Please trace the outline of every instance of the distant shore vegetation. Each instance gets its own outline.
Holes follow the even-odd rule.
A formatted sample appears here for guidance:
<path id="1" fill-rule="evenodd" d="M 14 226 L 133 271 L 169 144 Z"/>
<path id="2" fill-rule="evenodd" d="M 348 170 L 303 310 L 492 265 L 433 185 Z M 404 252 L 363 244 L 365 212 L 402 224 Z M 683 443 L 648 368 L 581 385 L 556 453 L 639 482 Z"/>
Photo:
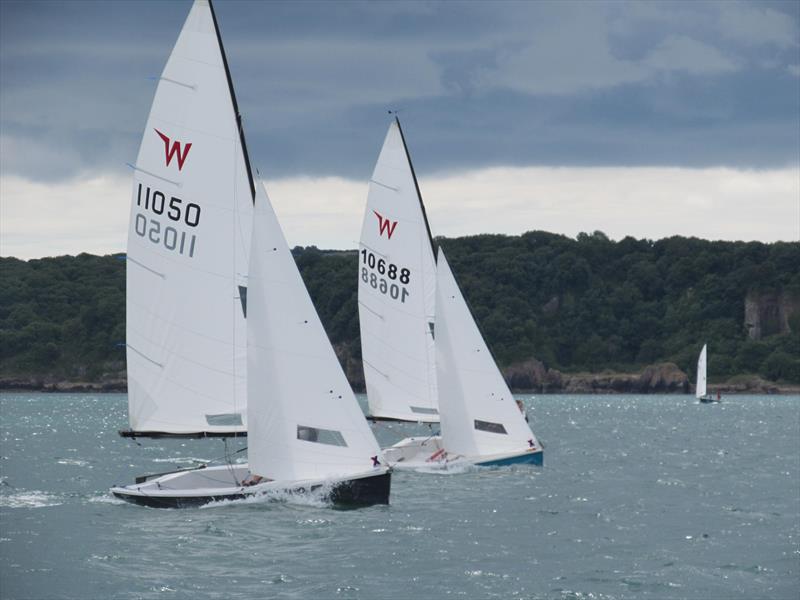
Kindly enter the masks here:
<path id="1" fill-rule="evenodd" d="M 615 371 L 632 373 L 654 363 L 673 362 L 693 380 L 697 356 L 704 342 L 709 345 L 709 377 L 712 382 L 750 374 L 775 382 L 800 384 L 800 243 L 727 242 L 675 237 L 654 241 L 628 237 L 614 242 L 601 232 L 579 234 L 576 239 L 534 230 L 519 236 L 485 235 L 435 240 L 444 247 L 454 272 L 495 357 L 503 368 L 533 360 L 564 373 Z M 80 255 L 27 260 L 0 257 L 0 378 L 35 376 L 54 379 L 89 381 L 125 376 L 125 256 Z M 328 334 L 352 379 L 357 379 L 352 362 L 361 365 L 356 291 L 357 251 L 326 251 L 311 247 L 295 247 L 293 253 Z"/>

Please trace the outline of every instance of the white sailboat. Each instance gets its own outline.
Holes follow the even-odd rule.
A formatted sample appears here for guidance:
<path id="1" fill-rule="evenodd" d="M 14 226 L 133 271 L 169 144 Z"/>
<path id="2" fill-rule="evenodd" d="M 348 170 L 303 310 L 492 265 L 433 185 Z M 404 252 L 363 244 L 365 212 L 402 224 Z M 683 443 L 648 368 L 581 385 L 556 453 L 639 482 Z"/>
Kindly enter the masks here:
<path id="1" fill-rule="evenodd" d="M 455 279 L 441 247 L 438 254 L 436 288 L 436 361 L 441 423 L 441 436 L 407 438 L 384 450 L 384 458 L 394 468 L 446 467 L 456 465 L 501 466 L 515 464 L 543 464 L 543 448 L 528 425 L 499 370 L 479 330 Z"/>
<path id="2" fill-rule="evenodd" d="M 708 403 L 721 401 L 718 396 L 715 400 L 714 396 L 707 393 L 707 346 L 705 343 L 698 358 L 697 367 L 697 375 L 695 395 L 697 399 L 700 403 Z"/>
<path id="3" fill-rule="evenodd" d="M 379 460 L 379 447 L 348 383 L 306 289 L 263 187 L 259 186 L 253 228 L 249 282 L 250 309 L 248 313 L 248 464 L 229 464 L 172 473 L 140 481 L 133 485 L 112 488 L 113 495 L 138 504 L 157 507 L 181 507 L 248 497 L 319 490 L 334 504 L 345 506 L 388 504 L 391 472 Z"/>
<path id="4" fill-rule="evenodd" d="M 370 418 L 376 420 L 390 420 L 434 423 L 439 421 L 436 376 L 434 335 L 435 281 L 436 266 L 432 241 L 424 207 L 399 121 L 396 117 L 390 126 L 370 182 L 367 202 L 361 233 L 359 252 L 358 302 L 363 362 Z"/>
<path id="5" fill-rule="evenodd" d="M 128 347 L 130 431 L 120 433 L 129 436 L 221 436 L 249 434 L 249 464 L 223 464 L 136 478 L 136 484 L 111 488 L 114 495 L 134 503 L 156 507 L 184 507 L 263 494 L 322 490 L 333 503 L 354 506 L 389 502 L 390 472 L 378 461 L 379 448 L 350 389 L 311 302 L 262 186 L 254 186 L 232 86 L 210 1 L 196 0 L 160 81 L 135 169 L 128 262 Z M 157 134 L 162 146 L 152 143 L 151 129 Z M 246 289 L 250 289 L 250 308 L 247 312 Z"/>

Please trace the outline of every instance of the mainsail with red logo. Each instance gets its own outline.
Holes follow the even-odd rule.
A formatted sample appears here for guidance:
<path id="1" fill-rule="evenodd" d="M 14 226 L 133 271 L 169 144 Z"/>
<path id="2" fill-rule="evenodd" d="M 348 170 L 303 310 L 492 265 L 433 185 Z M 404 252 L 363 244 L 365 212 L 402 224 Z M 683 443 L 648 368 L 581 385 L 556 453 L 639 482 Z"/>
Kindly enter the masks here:
<path id="1" fill-rule="evenodd" d="M 436 270 L 433 246 L 424 206 L 399 122 L 396 118 L 390 126 L 370 182 L 359 247 L 358 298 L 362 353 L 370 416 L 376 419 L 428 422 L 439 422 L 434 341 L 434 315 Z"/>
<path id="2" fill-rule="evenodd" d="M 255 189 L 233 88 L 213 9 L 208 0 L 195 1 L 159 80 L 135 165 L 127 254 L 127 354 L 130 430 L 122 435 L 228 435 L 246 432 L 246 297 L 249 250 Z"/>

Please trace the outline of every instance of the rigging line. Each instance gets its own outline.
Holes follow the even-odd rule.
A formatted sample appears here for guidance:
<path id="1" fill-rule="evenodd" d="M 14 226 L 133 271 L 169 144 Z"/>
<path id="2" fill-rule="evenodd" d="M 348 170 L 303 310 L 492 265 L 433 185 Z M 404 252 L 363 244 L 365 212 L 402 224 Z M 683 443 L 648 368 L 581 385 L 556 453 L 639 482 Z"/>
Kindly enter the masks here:
<path id="1" fill-rule="evenodd" d="M 231 453 L 228 452 L 227 447 L 227 442 L 226 445 L 226 454 L 225 456 L 213 458 L 205 462 L 209 463 L 214 462 L 221 461 L 228 458 L 228 457 L 232 457 L 238 454 L 247 450 L 247 446 L 244 447 Z M 227 441 L 227 438 L 222 438 L 223 440 Z M 232 436 L 235 437 L 237 436 Z"/>
<path id="2" fill-rule="evenodd" d="M 228 442 L 227 438 L 223 438 L 223 441 L 225 449 L 225 459 L 227 463 L 227 469 L 231 476 L 237 487 L 240 487 L 241 483 L 237 478 L 235 468 L 234 468 L 232 459 L 234 454 L 230 454 L 228 446 Z"/>
<path id="3" fill-rule="evenodd" d="M 231 347 L 231 370 L 234 376 L 231 381 L 231 391 L 233 402 L 234 413 L 238 412 L 237 381 L 237 317 L 241 304 L 236 302 L 236 298 L 234 298 L 231 304 L 231 326 L 233 343 Z M 233 189 L 233 200 L 234 210 L 231 216 L 231 276 L 229 280 L 235 291 L 238 288 L 236 276 L 237 268 L 237 251 L 236 229 L 238 217 L 237 193 L 238 189 L 236 173 L 237 169 L 235 168 L 232 179 Z M 238 158 L 235 146 L 233 152 L 233 165 L 238 168 Z M 227 440 L 225 440 L 226 451 L 227 453 Z"/>
<path id="4" fill-rule="evenodd" d="M 132 169 L 144 173 L 150 176 L 176 186 L 180 188 L 182 187 L 182 183 L 172 180 L 163 177 L 155 174 L 149 171 L 138 167 L 130 163 L 125 164 Z"/>

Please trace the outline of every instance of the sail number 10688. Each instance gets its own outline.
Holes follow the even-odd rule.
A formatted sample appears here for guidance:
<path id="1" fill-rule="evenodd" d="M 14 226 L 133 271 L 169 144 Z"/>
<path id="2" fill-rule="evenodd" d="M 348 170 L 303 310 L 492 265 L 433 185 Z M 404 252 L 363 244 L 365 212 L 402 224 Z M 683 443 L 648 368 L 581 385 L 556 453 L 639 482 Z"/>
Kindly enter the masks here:
<path id="1" fill-rule="evenodd" d="M 362 262 L 361 275 L 362 281 L 366 284 L 395 300 L 404 303 L 409 294 L 405 286 L 410 282 L 411 271 L 406 268 L 398 268 L 394 263 L 389 263 L 382 258 L 378 258 L 372 253 L 362 248 L 361 253 Z"/>

